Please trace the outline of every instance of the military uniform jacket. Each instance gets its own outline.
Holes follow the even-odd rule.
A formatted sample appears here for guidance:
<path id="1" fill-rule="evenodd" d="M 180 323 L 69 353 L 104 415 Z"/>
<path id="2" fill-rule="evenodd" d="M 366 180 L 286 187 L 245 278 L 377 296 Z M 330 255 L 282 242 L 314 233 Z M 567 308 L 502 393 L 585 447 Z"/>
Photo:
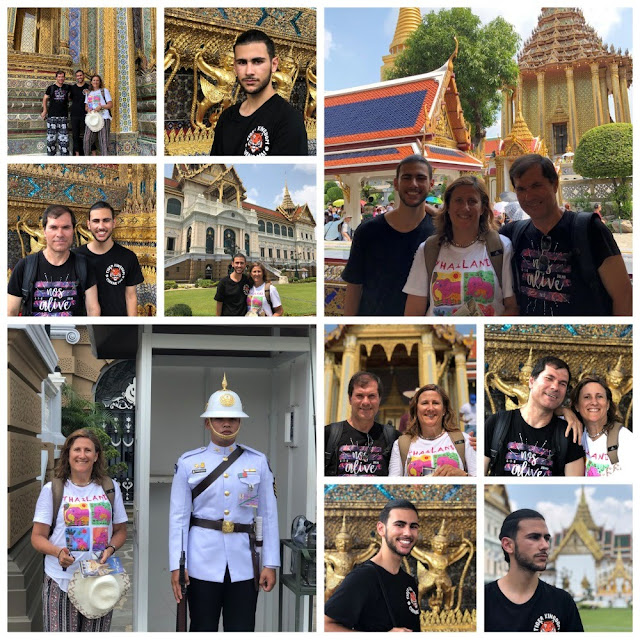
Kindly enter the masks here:
<path id="1" fill-rule="evenodd" d="M 171 493 L 169 541 L 170 570 L 179 569 L 183 532 L 187 571 L 190 577 L 222 584 L 227 565 L 232 583 L 254 578 L 248 533 L 227 533 L 195 526 L 189 529 L 190 515 L 209 520 L 226 520 L 244 524 L 253 522 L 256 511 L 252 505 L 257 504 L 257 514 L 263 518 L 262 566 L 280 567 L 278 519 L 273 475 L 264 454 L 243 445 L 244 453 L 203 492 L 192 501 L 192 489 L 205 479 L 236 448 L 235 444 L 225 447 L 212 444 L 183 454 L 176 463 Z"/>

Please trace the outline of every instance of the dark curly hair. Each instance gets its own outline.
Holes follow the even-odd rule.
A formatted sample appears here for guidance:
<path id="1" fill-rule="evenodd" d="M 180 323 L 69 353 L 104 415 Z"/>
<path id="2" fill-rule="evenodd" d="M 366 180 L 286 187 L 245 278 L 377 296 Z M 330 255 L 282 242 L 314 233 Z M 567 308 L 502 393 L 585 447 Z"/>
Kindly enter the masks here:
<path id="1" fill-rule="evenodd" d="M 477 191 L 481 198 L 482 210 L 479 222 L 479 236 L 482 240 L 488 231 L 497 229 L 486 185 L 483 180 L 474 176 L 462 176 L 449 184 L 445 191 L 443 208 L 434 221 L 439 238 L 439 245 L 453 240 L 453 228 L 449 214 L 449 210 L 453 193 L 456 188 L 464 186 L 471 186 Z"/>
<path id="2" fill-rule="evenodd" d="M 79 429 L 70 434 L 65 441 L 60 457 L 55 468 L 54 477 L 65 480 L 71 477 L 71 471 L 69 461 L 70 451 L 75 441 L 80 438 L 88 438 L 93 444 L 98 457 L 92 468 L 91 479 L 99 483 L 107 475 L 106 468 L 106 462 L 101 444 L 96 434 L 92 431 L 88 429 Z"/>
<path id="3" fill-rule="evenodd" d="M 578 405 L 582 389 L 589 383 L 597 383 L 604 389 L 609 405 L 607 412 L 607 419 L 604 429 L 605 433 L 617 422 L 622 421 L 618 414 L 617 407 L 612 397 L 612 393 L 604 378 L 597 375 L 589 375 L 583 377 L 574 388 L 571 394 L 571 409 L 584 424 L 584 420 L 578 410 Z"/>
<path id="4" fill-rule="evenodd" d="M 421 395 L 427 391 L 434 391 L 438 393 L 442 400 L 444 410 L 442 424 L 445 431 L 449 432 L 458 430 L 458 426 L 452 409 L 450 400 L 443 388 L 436 384 L 428 384 L 419 388 L 411 399 L 409 407 L 409 423 L 405 433 L 411 436 L 413 440 L 421 436 L 421 431 L 419 421 L 417 415 L 417 406 Z"/>

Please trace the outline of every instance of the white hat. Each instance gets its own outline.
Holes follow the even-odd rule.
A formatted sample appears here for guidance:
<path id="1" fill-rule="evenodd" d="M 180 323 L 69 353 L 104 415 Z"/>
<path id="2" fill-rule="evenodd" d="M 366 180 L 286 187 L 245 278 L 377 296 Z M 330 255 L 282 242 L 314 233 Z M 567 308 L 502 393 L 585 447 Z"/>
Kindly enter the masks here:
<path id="1" fill-rule="evenodd" d="M 104 119 L 101 114 L 95 111 L 90 111 L 85 117 L 85 123 L 88 128 L 93 132 L 99 132 L 104 126 Z"/>
<path id="2" fill-rule="evenodd" d="M 200 417 L 207 418 L 245 418 L 250 417 L 242 410 L 242 403 L 239 396 L 234 392 L 227 389 L 227 382 L 225 373 L 222 383 L 222 389 L 217 391 L 211 395 L 203 413 Z"/>
<path id="3" fill-rule="evenodd" d="M 75 573 L 69 585 L 68 594 L 70 600 L 82 615 L 89 619 L 97 619 L 109 613 L 124 598 L 130 587 L 130 580 L 126 572 L 95 577 L 84 577 L 79 568 Z"/>

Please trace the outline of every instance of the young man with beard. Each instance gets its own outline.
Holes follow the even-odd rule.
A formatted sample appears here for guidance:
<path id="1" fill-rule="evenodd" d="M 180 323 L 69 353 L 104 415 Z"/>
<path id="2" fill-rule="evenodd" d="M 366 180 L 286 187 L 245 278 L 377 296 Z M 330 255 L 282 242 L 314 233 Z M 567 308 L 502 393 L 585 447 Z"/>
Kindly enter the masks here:
<path id="1" fill-rule="evenodd" d="M 435 231 L 430 214 L 425 208 L 425 200 L 433 184 L 432 167 L 424 157 L 416 154 L 404 158 L 397 166 L 394 185 L 399 201 L 397 208 L 362 223 L 355 229 L 348 262 L 341 276 L 347 284 L 344 312 L 344 316 L 403 316 L 407 296 L 402 290 L 406 282 L 418 246 Z"/>
<path id="2" fill-rule="evenodd" d="M 400 567 L 404 558 L 409 556 L 418 539 L 418 513 L 414 504 L 403 498 L 389 501 L 380 514 L 376 527 L 377 532 L 381 539 L 381 549 L 372 559 L 358 566 L 349 573 L 325 605 L 325 632 L 347 631 L 420 632 L 420 611 L 418 601 L 418 586 L 416 580 Z"/>
<path id="3" fill-rule="evenodd" d="M 85 118 L 86 114 L 85 105 L 85 97 L 91 90 L 91 85 L 86 82 L 84 71 L 80 69 L 75 72 L 76 84 L 70 85 L 71 101 L 70 119 L 73 143 L 73 154 L 76 156 L 84 156 L 83 143 L 85 129 Z"/>
<path id="4" fill-rule="evenodd" d="M 245 271 L 246 267 L 246 257 L 242 254 L 235 254 L 232 263 L 233 268 L 232 272 L 218 282 L 216 293 L 214 297 L 217 303 L 216 316 L 245 316 L 247 312 L 247 296 L 253 283 L 250 277 L 246 275 Z"/>
<path id="5" fill-rule="evenodd" d="M 540 580 L 539 573 L 545 571 L 547 565 L 551 538 L 544 517 L 532 509 L 521 509 L 508 515 L 504 521 L 499 536 L 504 556 L 509 568 L 508 573 L 503 578 L 485 585 L 485 631 L 508 632 L 584 632 L 577 606 L 569 593 Z"/>
<path id="6" fill-rule="evenodd" d="M 234 45 L 234 68 L 238 81 L 246 95 L 246 100 L 229 107 L 222 112 L 216 125 L 211 156 L 259 156 L 308 155 L 307 137 L 302 114 L 275 92 L 271 78 L 278 66 L 274 43 L 263 31 L 252 29 L 240 34 Z"/>
<path id="7" fill-rule="evenodd" d="M 74 253 L 85 256 L 97 276 L 98 298 L 103 316 L 138 316 L 136 285 L 145 282 L 137 257 L 134 252 L 115 242 L 112 237 L 116 223 L 114 210 L 108 202 L 98 201 L 92 205 L 88 215 L 87 226 L 94 239 L 90 242 L 74 250 Z"/>

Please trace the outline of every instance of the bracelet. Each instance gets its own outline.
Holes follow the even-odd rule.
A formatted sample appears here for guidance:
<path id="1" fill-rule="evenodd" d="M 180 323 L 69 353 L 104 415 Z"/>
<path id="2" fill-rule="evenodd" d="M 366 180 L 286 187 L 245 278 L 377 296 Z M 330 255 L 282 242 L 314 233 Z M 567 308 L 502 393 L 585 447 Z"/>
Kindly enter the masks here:
<path id="1" fill-rule="evenodd" d="M 61 553 L 66 549 L 62 548 L 57 555 L 57 558 L 60 565 L 60 557 Z"/>
<path id="2" fill-rule="evenodd" d="M 110 545 L 106 545 L 108 546 L 104 549 L 107 550 L 105 549 L 112 548 L 113 550 L 114 555 L 117 550 L 115 547 L 116 546 Z"/>

